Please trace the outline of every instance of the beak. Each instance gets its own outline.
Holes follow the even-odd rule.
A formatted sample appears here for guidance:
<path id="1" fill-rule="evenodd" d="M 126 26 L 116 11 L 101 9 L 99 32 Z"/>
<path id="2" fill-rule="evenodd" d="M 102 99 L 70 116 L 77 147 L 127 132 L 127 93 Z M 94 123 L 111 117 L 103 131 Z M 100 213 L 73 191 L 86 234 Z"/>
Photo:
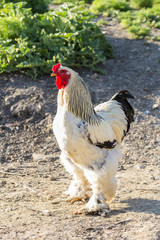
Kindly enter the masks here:
<path id="1" fill-rule="evenodd" d="M 51 73 L 51 76 L 56 76 L 56 74 L 55 73 Z"/>

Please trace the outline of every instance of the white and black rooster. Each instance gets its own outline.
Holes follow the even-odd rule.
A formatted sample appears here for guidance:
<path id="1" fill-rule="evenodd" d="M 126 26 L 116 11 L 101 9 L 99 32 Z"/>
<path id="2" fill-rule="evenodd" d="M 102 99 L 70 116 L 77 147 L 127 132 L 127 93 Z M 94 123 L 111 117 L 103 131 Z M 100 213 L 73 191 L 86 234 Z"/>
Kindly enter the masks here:
<path id="1" fill-rule="evenodd" d="M 88 197 L 87 193 L 89 189 L 92 190 L 92 195 L 86 205 L 77 210 L 76 213 L 108 213 L 110 209 L 108 204 L 114 197 L 117 186 L 116 175 L 118 166 L 118 162 L 122 156 L 120 144 L 130 127 L 130 123 L 134 120 L 134 111 L 133 109 L 127 100 L 127 98 L 135 98 L 126 89 L 116 94 L 108 101 L 100 104 L 94 108 L 91 99 L 90 94 L 86 85 L 78 73 L 67 67 L 64 67 L 59 63 L 52 67 L 53 72 L 50 76 L 56 76 L 56 84 L 59 90 L 58 95 L 58 104 L 57 113 L 53 122 L 53 130 L 59 146 L 62 152 L 60 156 L 62 162 L 66 169 L 74 177 L 67 192 L 69 199 L 73 202 L 79 200 L 83 200 Z"/>

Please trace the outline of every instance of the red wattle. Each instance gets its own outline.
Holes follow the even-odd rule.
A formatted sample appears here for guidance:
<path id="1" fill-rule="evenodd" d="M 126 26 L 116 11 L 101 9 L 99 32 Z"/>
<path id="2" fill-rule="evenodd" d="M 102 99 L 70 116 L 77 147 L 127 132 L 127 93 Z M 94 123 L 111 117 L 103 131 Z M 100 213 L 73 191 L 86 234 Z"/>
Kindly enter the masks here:
<path id="1" fill-rule="evenodd" d="M 62 87 L 62 82 L 60 77 L 58 76 L 56 76 L 56 84 L 58 89 L 61 89 Z"/>
<path id="2" fill-rule="evenodd" d="M 69 79 L 71 75 L 72 74 L 68 74 L 62 73 L 64 74 L 58 73 L 56 75 L 56 84 L 58 89 L 64 88 L 63 89 L 67 86 Z"/>

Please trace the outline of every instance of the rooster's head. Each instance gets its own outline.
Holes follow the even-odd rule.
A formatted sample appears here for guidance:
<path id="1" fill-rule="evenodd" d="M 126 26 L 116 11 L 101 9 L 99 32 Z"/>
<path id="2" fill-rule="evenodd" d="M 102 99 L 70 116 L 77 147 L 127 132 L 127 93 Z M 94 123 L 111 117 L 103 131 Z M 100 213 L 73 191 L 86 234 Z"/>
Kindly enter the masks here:
<path id="1" fill-rule="evenodd" d="M 60 63 L 56 63 L 58 64 L 54 65 L 52 69 L 53 73 L 52 72 L 51 76 L 56 76 L 56 84 L 58 89 L 64 88 L 63 89 L 66 87 L 71 76 L 71 71 L 70 73 L 69 68 L 61 66 L 61 64 Z"/>

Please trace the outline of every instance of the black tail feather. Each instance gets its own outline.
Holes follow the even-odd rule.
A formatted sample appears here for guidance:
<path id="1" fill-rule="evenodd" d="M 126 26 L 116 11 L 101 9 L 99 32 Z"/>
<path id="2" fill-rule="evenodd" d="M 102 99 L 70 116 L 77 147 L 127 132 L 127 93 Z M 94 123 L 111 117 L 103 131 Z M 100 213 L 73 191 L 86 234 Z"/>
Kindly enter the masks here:
<path id="1" fill-rule="evenodd" d="M 123 90 L 119 92 L 113 96 L 112 100 L 115 100 L 119 102 L 120 103 L 123 110 L 126 116 L 128 125 L 127 126 L 127 133 L 130 127 L 130 123 L 134 121 L 134 110 L 130 104 L 127 100 L 127 98 L 135 99 L 134 98 L 133 94 L 132 96 L 130 92 L 126 90 Z"/>

